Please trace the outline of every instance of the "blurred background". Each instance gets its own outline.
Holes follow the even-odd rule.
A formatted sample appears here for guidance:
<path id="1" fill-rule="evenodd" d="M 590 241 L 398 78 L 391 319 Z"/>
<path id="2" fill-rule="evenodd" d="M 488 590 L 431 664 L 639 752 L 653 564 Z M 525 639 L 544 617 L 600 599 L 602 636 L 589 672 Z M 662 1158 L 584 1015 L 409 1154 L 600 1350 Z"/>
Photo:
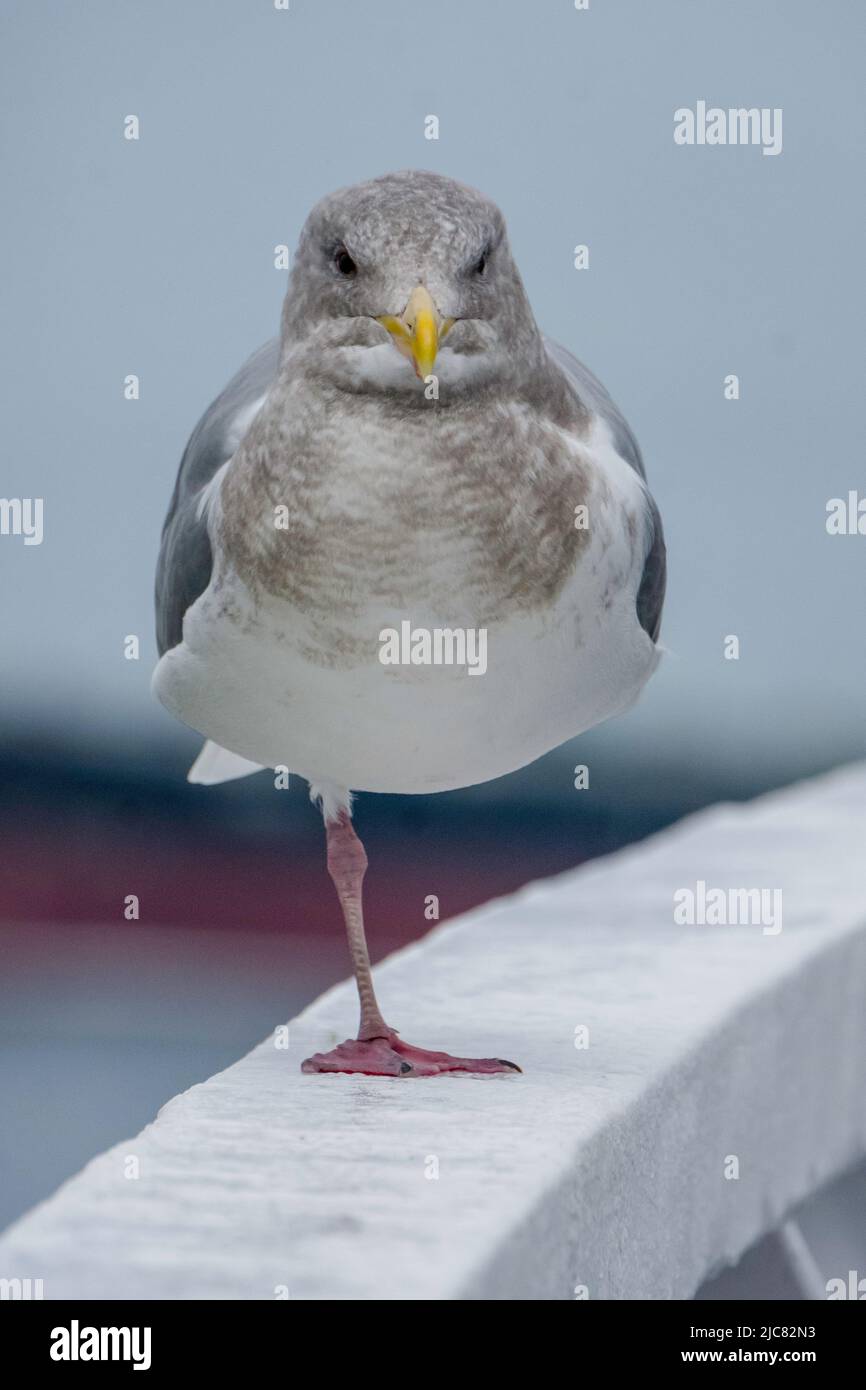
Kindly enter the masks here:
<path id="1" fill-rule="evenodd" d="M 94 1153 L 140 1129 L 168 1097 L 219 1069 L 348 971 L 342 927 L 324 864 L 322 825 L 299 779 L 279 792 L 267 774 L 209 790 L 184 782 L 201 742 L 157 707 L 148 690 L 154 662 L 152 582 L 161 526 L 183 446 L 200 413 L 250 352 L 276 332 L 287 273 L 274 267 L 274 247 L 293 244 L 312 202 L 335 187 L 406 166 L 433 168 L 480 187 L 501 205 L 538 321 L 600 375 L 636 430 L 667 531 L 671 574 L 663 635 L 669 653 L 638 708 L 514 776 L 465 792 L 426 798 L 359 797 L 356 815 L 369 852 L 368 925 L 374 959 L 425 932 L 424 897 L 437 894 L 443 917 L 641 837 L 718 798 L 744 798 L 864 754 L 864 538 L 826 534 L 826 503 L 863 483 L 863 181 L 852 176 L 864 138 L 860 56 L 866 11 L 847 2 L 623 0 L 577 11 L 571 0 L 294 1 L 282 12 L 269 0 L 91 0 L 87 6 L 6 0 L 0 30 L 6 202 L 2 222 L 2 496 L 44 498 L 44 543 L 0 535 L 3 594 L 0 771 L 2 1018 L 0 1226 L 44 1195 Z M 697 103 L 783 108 L 783 154 L 771 159 L 752 147 L 682 148 L 673 144 L 673 110 Z M 590 767 L 589 790 L 573 789 L 575 764 Z M 727 374 L 740 376 L 740 400 L 724 399 Z M 123 139 L 127 115 L 140 117 L 140 140 Z M 574 270 L 575 245 L 589 246 L 589 269 Z M 128 374 L 140 377 L 140 399 L 123 398 Z M 740 660 L 724 659 L 727 636 L 739 637 Z M 127 636 L 140 638 L 140 660 L 125 659 Z M 128 894 L 140 900 L 138 921 L 123 917 Z M 429 114 L 440 120 L 438 141 L 423 138 Z"/>

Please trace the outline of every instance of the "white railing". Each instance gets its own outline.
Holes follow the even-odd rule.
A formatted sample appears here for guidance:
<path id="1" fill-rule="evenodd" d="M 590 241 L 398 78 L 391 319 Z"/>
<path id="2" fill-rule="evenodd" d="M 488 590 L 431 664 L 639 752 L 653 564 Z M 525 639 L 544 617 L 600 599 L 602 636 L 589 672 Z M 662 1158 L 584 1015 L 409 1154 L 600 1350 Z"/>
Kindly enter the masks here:
<path id="1" fill-rule="evenodd" d="M 459 1053 L 514 1057 L 525 1075 L 404 1081 L 300 1075 L 299 1059 L 346 1036 L 355 1015 L 353 989 L 346 983 L 325 994 L 290 1026 L 288 1051 L 269 1038 L 234 1066 L 171 1101 L 139 1136 L 104 1153 L 8 1231 L 0 1243 L 0 1277 L 42 1280 L 45 1298 L 683 1298 L 763 1235 L 779 1228 L 793 1206 L 866 1153 L 866 767 L 860 765 L 745 805 L 713 808 L 642 844 L 468 914 L 395 955 L 377 973 L 385 1014 L 413 1041 Z M 738 925 L 678 923 L 690 904 L 702 907 L 757 917 Z"/>

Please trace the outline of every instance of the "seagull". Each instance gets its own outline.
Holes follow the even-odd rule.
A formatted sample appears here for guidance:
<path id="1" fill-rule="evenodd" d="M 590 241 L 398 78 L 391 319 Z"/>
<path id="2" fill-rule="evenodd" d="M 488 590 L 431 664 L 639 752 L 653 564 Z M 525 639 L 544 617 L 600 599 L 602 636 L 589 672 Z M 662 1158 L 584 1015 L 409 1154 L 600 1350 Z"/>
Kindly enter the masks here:
<path id="1" fill-rule="evenodd" d="M 396 1077 L 519 1072 L 519 1066 L 499 1057 L 466 1058 L 411 1045 L 386 1021 L 375 994 L 364 928 L 361 886 L 368 861 L 351 816 L 353 792 L 424 794 L 470 786 L 503 776 L 634 703 L 656 666 L 666 570 L 663 531 L 634 435 L 602 385 L 580 362 L 539 331 L 509 246 L 503 214 L 487 196 L 438 173 L 405 170 L 334 192 L 315 205 L 302 230 L 285 297 L 279 337 L 253 354 L 198 422 L 183 455 L 162 536 L 156 583 L 157 664 L 152 685 L 163 706 L 207 740 L 188 780 L 211 785 L 270 767 L 303 777 L 324 818 L 328 869 L 341 906 L 360 1004 L 358 1036 L 302 1062 L 302 1071 Z"/>

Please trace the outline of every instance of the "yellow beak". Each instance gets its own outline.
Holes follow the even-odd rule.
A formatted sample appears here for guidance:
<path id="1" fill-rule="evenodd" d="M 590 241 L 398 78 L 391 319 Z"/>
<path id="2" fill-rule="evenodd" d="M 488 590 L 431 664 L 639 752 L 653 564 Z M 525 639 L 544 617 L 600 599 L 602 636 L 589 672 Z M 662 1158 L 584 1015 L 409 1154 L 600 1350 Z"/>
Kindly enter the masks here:
<path id="1" fill-rule="evenodd" d="M 377 319 L 392 335 L 399 350 L 414 361 L 416 374 L 423 380 L 432 373 L 440 342 L 452 325 L 453 319 L 443 320 L 434 301 L 425 287 L 419 284 L 413 291 L 402 314 L 398 317 L 385 314 Z"/>

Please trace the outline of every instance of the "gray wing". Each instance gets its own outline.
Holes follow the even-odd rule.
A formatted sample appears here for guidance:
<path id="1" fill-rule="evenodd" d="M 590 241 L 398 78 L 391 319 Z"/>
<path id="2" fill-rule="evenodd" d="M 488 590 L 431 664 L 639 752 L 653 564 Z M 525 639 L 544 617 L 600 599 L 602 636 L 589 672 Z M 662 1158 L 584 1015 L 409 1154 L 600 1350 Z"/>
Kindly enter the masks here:
<path id="1" fill-rule="evenodd" d="M 640 449 L 636 439 L 625 419 L 603 385 L 590 370 L 561 345 L 545 336 L 544 343 L 549 355 L 567 378 L 581 400 L 585 403 L 609 425 L 617 452 L 644 480 L 646 476 Z"/>
<path id="2" fill-rule="evenodd" d="M 647 498 L 649 505 L 650 547 L 645 560 L 643 574 L 636 598 L 636 608 L 639 621 L 654 643 L 658 641 L 666 586 L 666 549 L 661 518 L 654 499 L 647 492 Z"/>
<path id="3" fill-rule="evenodd" d="M 567 378 L 581 400 L 608 423 L 617 452 L 645 482 L 646 476 L 639 445 L 625 419 L 601 382 L 564 347 L 545 336 L 544 342 L 549 355 Z M 654 642 L 658 640 L 666 585 L 666 550 L 661 519 L 657 506 L 647 490 L 649 544 L 642 577 L 636 598 L 638 621 Z"/>
<path id="4" fill-rule="evenodd" d="M 276 375 L 279 357 L 279 341 L 275 338 L 254 353 L 202 416 L 185 448 L 162 534 L 155 589 L 157 642 L 160 655 L 181 641 L 183 615 L 207 587 L 213 569 L 206 517 L 197 518 L 198 503 L 202 490 L 236 451 L 245 428 L 239 434 L 239 423 L 244 421 L 257 400 L 266 394 Z"/>

